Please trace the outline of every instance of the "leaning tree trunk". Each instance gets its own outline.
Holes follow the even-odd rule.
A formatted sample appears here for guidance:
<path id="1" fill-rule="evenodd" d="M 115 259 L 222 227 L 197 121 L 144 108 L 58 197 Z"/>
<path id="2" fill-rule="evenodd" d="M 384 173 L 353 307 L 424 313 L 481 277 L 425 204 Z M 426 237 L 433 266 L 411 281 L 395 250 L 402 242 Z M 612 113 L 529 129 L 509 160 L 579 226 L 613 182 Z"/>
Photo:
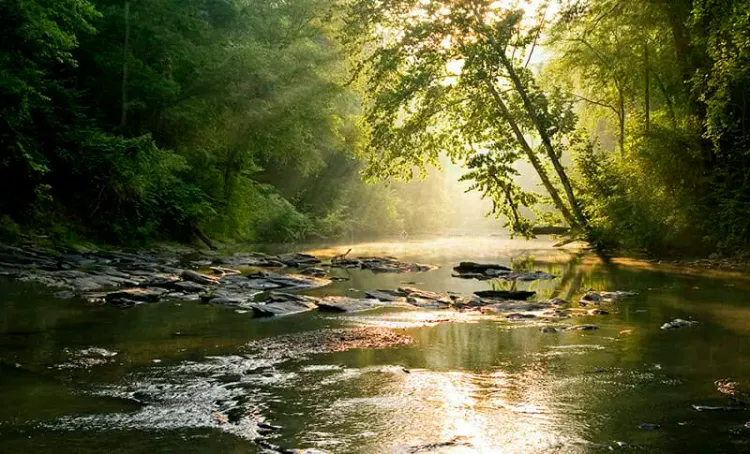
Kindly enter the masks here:
<path id="1" fill-rule="evenodd" d="M 547 154 L 560 180 L 578 225 L 582 227 L 587 227 L 587 221 L 581 210 L 566 172 L 551 142 L 550 136 L 543 126 L 534 106 L 531 101 L 526 90 L 511 63 L 505 55 L 501 54 L 500 59 L 502 64 L 508 73 L 516 91 L 522 99 L 525 108 L 541 139 Z"/>
<path id="2" fill-rule="evenodd" d="M 542 181 L 542 183 L 552 199 L 555 206 L 561 213 L 565 219 L 572 227 L 580 225 L 561 198 L 557 190 L 552 183 L 542 163 L 536 155 L 524 136 L 520 128 L 511 115 L 507 106 L 493 84 L 492 80 L 485 80 L 486 85 L 497 105 L 503 118 L 509 125 L 513 131 L 517 141 L 523 150 Z"/>

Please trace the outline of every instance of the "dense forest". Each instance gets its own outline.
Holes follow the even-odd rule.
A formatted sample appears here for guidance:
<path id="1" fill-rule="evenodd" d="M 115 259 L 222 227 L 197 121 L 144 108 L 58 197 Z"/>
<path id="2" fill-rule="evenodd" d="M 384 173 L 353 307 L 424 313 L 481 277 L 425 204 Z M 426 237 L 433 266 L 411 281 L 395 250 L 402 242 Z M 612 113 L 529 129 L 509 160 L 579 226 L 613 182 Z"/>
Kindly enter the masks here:
<path id="1" fill-rule="evenodd" d="M 466 168 L 464 180 L 491 201 L 492 209 L 516 233 L 529 236 L 537 225 L 561 225 L 600 248 L 644 249 L 658 253 L 738 253 L 750 247 L 750 96 L 750 1 L 684 0 L 603 0 L 513 2 L 478 0 L 294 0 L 6 0 L 0 3 L 0 225 L 5 236 L 31 229 L 119 243 L 141 243 L 154 239 L 190 240 L 196 235 L 236 241 L 291 241 L 359 235 L 384 235 L 457 221 L 446 210 L 448 195 L 433 174 L 419 186 L 396 181 L 422 177 L 446 158 Z M 522 166 L 530 168 L 537 183 L 532 189 L 520 182 Z"/>

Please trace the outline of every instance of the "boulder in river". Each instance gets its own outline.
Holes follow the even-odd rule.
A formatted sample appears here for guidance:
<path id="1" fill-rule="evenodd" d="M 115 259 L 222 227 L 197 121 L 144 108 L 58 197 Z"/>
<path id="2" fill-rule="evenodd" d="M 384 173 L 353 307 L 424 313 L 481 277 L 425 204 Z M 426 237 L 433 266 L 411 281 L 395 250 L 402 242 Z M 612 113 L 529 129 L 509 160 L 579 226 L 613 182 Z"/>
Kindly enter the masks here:
<path id="1" fill-rule="evenodd" d="M 252 310 L 255 317 L 268 317 L 292 315 L 312 310 L 317 308 L 316 302 L 316 298 L 288 293 L 278 292 L 272 292 L 265 302 L 253 303 L 248 305 Z"/>
<path id="2" fill-rule="evenodd" d="M 363 299 L 359 298 L 353 298 L 341 296 L 328 296 L 320 299 L 316 302 L 319 310 L 331 312 L 357 312 L 374 309 L 385 305 L 387 304 L 376 299 L 370 298 Z"/>
<path id="3" fill-rule="evenodd" d="M 586 331 L 595 330 L 599 329 L 597 325 L 589 324 L 585 324 L 581 325 L 576 325 L 568 327 L 567 330 L 572 331 Z"/>
<path id="4" fill-rule="evenodd" d="M 668 330 L 697 325 L 698 323 L 697 321 L 687 320 L 677 318 L 669 322 L 664 323 L 661 327 L 662 330 Z"/>
<path id="5" fill-rule="evenodd" d="M 111 304 L 129 306 L 147 302 L 157 302 L 161 299 L 162 295 L 168 292 L 168 290 L 159 288 L 129 288 L 107 294 L 104 299 Z"/>
<path id="6" fill-rule="evenodd" d="M 535 295 L 537 293 L 533 291 L 515 291 L 493 290 L 485 290 L 481 291 L 475 291 L 474 294 L 481 298 L 493 299 L 514 300 L 525 300 Z"/>
<path id="7" fill-rule="evenodd" d="M 579 303 L 582 306 L 586 306 L 590 304 L 599 304 L 602 300 L 601 295 L 597 292 L 589 291 L 580 298 Z"/>
<path id="8" fill-rule="evenodd" d="M 459 278 L 484 280 L 499 279 L 509 281 L 529 281 L 553 279 L 555 276 L 542 271 L 522 272 L 515 272 L 506 266 L 497 264 L 486 264 L 471 262 L 461 262 L 458 266 L 454 267 L 455 274 L 452 275 Z"/>
<path id="9" fill-rule="evenodd" d="M 336 258 L 332 260 L 330 266 L 334 268 L 343 268 L 347 269 L 356 268 L 366 270 L 370 270 L 377 273 L 395 273 L 424 272 L 431 271 L 439 268 L 432 265 L 404 262 L 392 257 L 358 257 L 356 258 Z"/>
<path id="10" fill-rule="evenodd" d="M 377 299 L 381 301 L 394 302 L 400 301 L 402 302 L 406 300 L 406 294 L 397 290 L 369 290 L 365 292 L 366 297 Z"/>
<path id="11" fill-rule="evenodd" d="M 218 285 L 219 283 L 218 279 L 214 276 L 210 276 L 190 270 L 184 270 L 180 276 L 186 281 L 191 281 L 203 285 Z"/>
<path id="12" fill-rule="evenodd" d="M 266 290 L 276 288 L 284 288 L 285 290 L 294 289 L 311 289 L 331 284 L 331 280 L 328 279 L 296 274 L 282 274 L 264 271 L 259 272 L 248 274 L 247 277 L 252 282 L 254 287 L 258 290 Z"/>

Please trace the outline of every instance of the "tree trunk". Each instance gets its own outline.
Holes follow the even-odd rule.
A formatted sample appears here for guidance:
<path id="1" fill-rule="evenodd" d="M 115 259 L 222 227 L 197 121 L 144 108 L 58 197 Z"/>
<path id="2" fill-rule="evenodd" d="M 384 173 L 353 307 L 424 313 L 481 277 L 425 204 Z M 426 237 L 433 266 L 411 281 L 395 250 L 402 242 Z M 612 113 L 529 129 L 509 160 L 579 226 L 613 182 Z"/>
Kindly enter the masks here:
<path id="1" fill-rule="evenodd" d="M 671 123 L 673 129 L 677 129 L 676 117 L 672 100 L 663 81 L 657 72 L 655 72 L 654 77 L 660 90 L 665 98 L 665 102 L 667 106 L 667 113 Z"/>
<path id="2" fill-rule="evenodd" d="M 130 29 L 130 4 L 129 0 L 125 0 L 124 7 L 125 31 L 123 50 L 122 86 L 122 98 L 120 126 L 120 132 L 124 135 L 127 121 L 128 97 L 127 88 L 128 90 L 128 61 L 129 51 Z"/>
<path id="3" fill-rule="evenodd" d="M 619 144 L 621 156 L 625 158 L 625 129 L 626 115 L 624 101 L 624 93 L 620 90 L 618 90 L 619 96 L 618 102 L 619 112 L 618 118 L 619 120 Z"/>
<path id="4" fill-rule="evenodd" d="M 647 135 L 650 129 L 650 77 L 649 54 L 649 47 L 647 41 L 644 46 L 644 72 L 645 74 L 644 89 L 645 129 Z"/>
<path id="5" fill-rule="evenodd" d="M 556 152 L 553 147 L 548 133 L 543 126 L 534 106 L 528 96 L 526 90 L 511 63 L 505 55 L 501 54 L 500 58 L 503 65 L 507 71 L 517 92 L 521 98 L 528 114 L 541 138 L 543 145 L 552 164 L 560 180 L 576 219 L 578 225 L 585 228 L 587 225 L 587 221 L 581 210 L 571 184 L 563 166 Z"/>
<path id="6" fill-rule="evenodd" d="M 527 157 L 539 176 L 545 188 L 552 199 L 555 206 L 560 212 L 571 227 L 578 226 L 579 223 L 562 200 L 557 190 L 552 183 L 543 165 L 526 140 L 520 128 L 513 119 L 505 103 L 491 80 L 485 80 L 485 84 L 496 103 L 504 120 L 507 122 L 513 131 L 517 141 L 527 156 Z"/>

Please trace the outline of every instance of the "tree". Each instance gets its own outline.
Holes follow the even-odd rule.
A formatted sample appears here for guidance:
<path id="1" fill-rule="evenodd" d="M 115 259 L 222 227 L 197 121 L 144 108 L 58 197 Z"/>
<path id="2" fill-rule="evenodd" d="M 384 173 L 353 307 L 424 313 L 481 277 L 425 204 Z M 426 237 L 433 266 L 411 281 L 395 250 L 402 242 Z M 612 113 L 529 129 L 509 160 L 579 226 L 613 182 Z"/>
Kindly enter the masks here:
<path id="1" fill-rule="evenodd" d="M 367 76 L 366 91 L 371 97 L 365 114 L 371 130 L 368 173 L 372 176 L 411 178 L 414 167 L 424 171 L 426 164 L 435 164 L 439 155 L 444 152 L 454 159 L 469 160 L 473 169 L 469 176 L 477 181 L 476 187 L 492 197 L 498 209 L 508 207 L 509 226 L 526 233 L 530 224 L 523 218 L 517 206 L 537 202 L 538 197 L 525 193 L 513 180 L 513 163 L 522 157 L 532 164 L 554 206 L 568 224 L 577 229 L 585 229 L 587 223 L 561 160 L 575 124 L 570 98 L 557 91 L 544 92 L 536 83 L 534 74 L 527 68 L 527 51 L 538 38 L 540 25 L 526 26 L 523 11 L 503 8 L 499 2 L 479 0 L 421 2 L 417 0 L 398 0 L 385 4 L 372 0 L 356 0 L 351 3 L 348 17 L 347 37 L 359 37 L 349 43 L 365 55 L 360 59 L 360 68 Z"/>

